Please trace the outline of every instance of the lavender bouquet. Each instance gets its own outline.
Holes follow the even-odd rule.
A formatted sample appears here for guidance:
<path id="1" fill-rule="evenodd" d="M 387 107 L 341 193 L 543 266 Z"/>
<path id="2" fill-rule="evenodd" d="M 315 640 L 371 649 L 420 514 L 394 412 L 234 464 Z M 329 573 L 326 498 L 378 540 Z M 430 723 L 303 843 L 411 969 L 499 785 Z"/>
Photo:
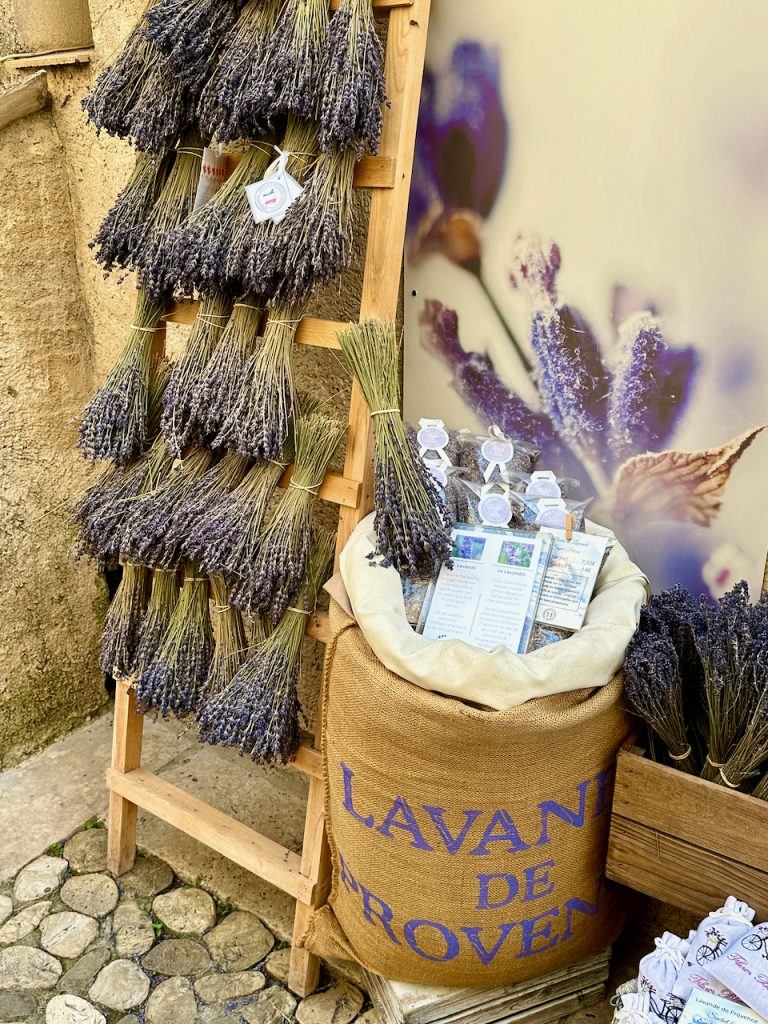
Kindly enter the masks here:
<path id="1" fill-rule="evenodd" d="M 263 309 L 252 296 L 245 296 L 242 301 L 235 302 L 230 318 L 218 344 L 203 371 L 192 404 L 188 429 L 197 436 L 214 439 L 230 415 L 238 395 L 244 369 L 259 344 L 259 328 L 263 314 Z"/>
<path id="2" fill-rule="evenodd" d="M 285 763 L 294 756 L 301 740 L 298 691 L 301 646 L 305 633 L 307 616 L 314 611 L 319 591 L 331 568 L 335 539 L 327 531 L 314 534 L 306 565 L 304 579 L 294 606 L 287 608 L 275 629 L 249 650 L 247 658 L 227 687 L 207 701 L 198 716 L 201 741 L 239 747 L 240 752 L 262 763 Z"/>
<path id="3" fill-rule="evenodd" d="M 104 219 L 94 239 L 88 246 L 96 249 L 94 259 L 103 266 L 105 278 L 117 267 L 127 270 L 134 265 L 134 257 L 153 206 L 159 195 L 170 171 L 173 161 L 169 155 L 162 156 L 139 152 L 131 175 Z"/>
<path id="4" fill-rule="evenodd" d="M 451 545 L 450 534 L 451 523 L 441 500 L 436 481 L 419 456 L 415 442 L 408 435 L 400 413 L 399 346 L 394 325 L 370 320 L 338 333 L 342 349 L 374 418 L 375 510 L 374 526 L 377 538 L 377 547 L 371 557 L 379 557 L 384 565 L 393 565 L 402 575 L 413 576 L 432 571 L 441 564 L 450 562 Z"/>
<path id="5" fill-rule="evenodd" d="M 156 0 L 145 13 L 141 30 L 145 36 L 155 44 L 160 52 L 168 59 L 178 79 L 186 86 L 199 91 L 210 74 L 222 41 L 235 23 L 239 5 L 238 0 Z"/>
<path id="6" fill-rule="evenodd" d="M 231 579 L 231 602 L 243 611 L 268 615 L 273 623 L 277 623 L 296 594 L 303 580 L 310 543 L 312 514 L 318 491 L 323 481 L 330 461 L 346 429 L 346 425 L 319 412 L 313 412 L 299 417 L 296 424 L 296 458 L 293 474 L 286 490 L 263 534 L 259 547 L 256 571 L 253 576 Z"/>
<path id="7" fill-rule="evenodd" d="M 198 526 L 207 524 L 210 517 L 232 491 L 236 489 L 246 475 L 251 464 L 249 459 L 235 452 L 226 452 L 221 460 L 185 489 L 182 500 L 177 504 L 167 530 L 165 542 L 166 546 L 186 552 L 188 539 L 192 536 Z"/>
<path id="8" fill-rule="evenodd" d="M 272 145 L 266 142 L 251 144 L 230 176 L 208 202 L 192 213 L 168 238 L 167 259 L 174 269 L 173 275 L 185 295 L 196 291 L 208 296 L 218 291 L 239 295 L 244 291 L 241 269 L 256 226 L 253 220 L 245 190 L 246 185 L 262 179 L 273 155 Z"/>
<path id="9" fill-rule="evenodd" d="M 265 116 L 249 100 L 253 80 L 259 75 L 278 16 L 283 5 L 283 0 L 250 0 L 223 41 L 219 53 L 218 61 L 202 90 L 198 107 L 199 122 L 206 133 L 221 143 L 259 137 L 267 127 Z"/>
<path id="10" fill-rule="evenodd" d="M 169 570 L 155 570 L 152 575 L 151 594 L 141 625 L 136 652 L 135 663 L 139 672 L 153 661 L 165 637 L 179 598 L 179 588 L 177 584 L 177 568 Z"/>
<path id="11" fill-rule="evenodd" d="M 223 690 L 231 681 L 244 661 L 247 651 L 247 644 L 243 622 L 240 613 L 229 604 L 227 584 L 221 575 L 210 576 L 212 603 L 212 621 L 215 644 L 214 651 L 204 689 L 204 700 L 208 700 Z"/>
<path id="12" fill-rule="evenodd" d="M 146 567 L 125 562 L 122 578 L 109 609 L 102 634 L 99 663 L 102 671 L 117 678 L 125 678 L 131 674 L 135 666 L 141 626 L 150 594 L 151 574 Z"/>
<path id="13" fill-rule="evenodd" d="M 165 310 L 165 302 L 151 297 L 144 287 L 138 293 L 134 316 L 124 348 L 104 384 L 93 396 L 84 409 L 80 423 L 78 448 L 91 460 L 112 458 L 117 465 L 123 466 L 140 454 L 147 439 L 148 427 L 148 410 L 153 343 L 158 332 L 164 330 L 160 322 Z"/>
<path id="14" fill-rule="evenodd" d="M 151 659 L 142 664 L 136 683 L 137 706 L 143 711 L 156 710 L 166 719 L 171 715 L 182 717 L 196 710 L 203 692 L 213 652 L 213 636 L 209 608 L 207 576 L 202 576 L 194 563 L 185 563 L 183 584 L 178 602 L 173 612 L 164 638 Z"/>
<path id="15" fill-rule="evenodd" d="M 270 313 L 265 330 L 262 343 L 243 369 L 239 391 L 229 414 L 216 437 L 215 445 L 229 447 L 245 455 L 258 459 L 279 459 L 292 427 L 296 402 L 293 357 L 293 339 L 304 309 L 304 305 L 297 307 L 274 308 Z"/>
<path id="16" fill-rule="evenodd" d="M 384 69 L 384 49 L 376 31 L 371 0 L 342 0 L 330 23 L 329 37 L 320 78 L 322 85 L 319 140 L 322 149 L 329 150 L 335 147 L 354 150 L 359 158 L 366 147 L 377 154 L 383 125 L 382 106 L 386 100 Z"/>
<path id="17" fill-rule="evenodd" d="M 176 363 L 163 399 L 162 430 L 170 449 L 178 458 L 191 443 L 200 443 L 204 440 L 196 414 L 202 378 L 213 353 L 222 338 L 232 311 L 232 301 L 224 294 L 217 292 L 202 300 L 183 353 Z"/>

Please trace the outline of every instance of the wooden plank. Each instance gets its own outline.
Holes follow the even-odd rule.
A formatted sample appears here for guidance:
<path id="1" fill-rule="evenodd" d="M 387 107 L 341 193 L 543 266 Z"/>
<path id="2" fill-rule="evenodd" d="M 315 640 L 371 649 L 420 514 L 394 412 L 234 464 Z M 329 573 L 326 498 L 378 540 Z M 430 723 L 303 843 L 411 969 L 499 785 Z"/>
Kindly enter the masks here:
<path id="1" fill-rule="evenodd" d="M 341 350 L 337 335 L 338 331 L 349 326 L 349 323 L 308 317 L 304 317 L 299 324 L 295 336 L 296 343 L 329 349 Z M 172 303 L 164 317 L 166 322 L 189 325 L 193 323 L 199 311 L 199 301 L 183 300 Z"/>
<path id="2" fill-rule="evenodd" d="M 112 756 L 112 771 L 118 775 L 138 769 L 141 763 L 144 717 L 136 713 L 135 693 L 130 681 L 118 680 L 116 684 Z M 120 875 L 129 870 L 135 863 L 137 808 L 135 803 L 114 791 L 110 791 L 108 822 L 108 849 L 107 856 L 108 868 L 113 874 Z"/>
<path id="3" fill-rule="evenodd" d="M 768 872 L 745 864 L 741 859 L 741 841 L 750 828 L 746 819 L 741 831 L 733 836 L 732 853 L 738 860 L 712 851 L 617 815 L 613 809 L 606 874 L 608 878 L 667 903 L 703 916 L 724 903 L 727 895 L 744 893 L 757 912 L 758 920 L 768 920 Z M 684 810 L 685 796 L 679 793 L 673 806 L 679 811 Z"/>
<path id="4" fill-rule="evenodd" d="M 290 763 L 291 766 L 301 771 L 305 774 L 318 779 L 322 779 L 322 759 L 320 751 L 315 748 L 312 736 L 308 736 L 303 739 L 295 758 Z"/>
<path id="5" fill-rule="evenodd" d="M 315 887 L 314 881 L 301 873 L 301 859 L 298 855 L 148 771 L 140 768 L 122 775 L 113 769 L 108 770 L 108 784 L 112 790 L 272 884 L 295 898 L 307 901 L 312 899 Z"/>
<path id="6" fill-rule="evenodd" d="M 393 189 L 396 178 L 396 171 L 395 162 L 391 157 L 382 155 L 365 155 L 356 164 L 353 182 L 354 187 L 369 189 Z M 227 177 L 243 159 L 243 153 L 227 153 Z"/>
<path id="7" fill-rule="evenodd" d="M 41 110 L 49 103 L 50 97 L 47 82 L 47 72 L 41 71 L 27 77 L 4 91 L 0 95 L 0 129 L 21 118 Z"/>
<path id="8" fill-rule="evenodd" d="M 621 751 L 618 758 L 613 804 L 614 814 L 700 847 L 706 847 L 728 858 L 737 848 L 739 858 L 745 865 L 768 870 L 768 803 L 659 764 L 630 751 Z"/>
<path id="9" fill-rule="evenodd" d="M 313 896 L 309 901 L 297 901 L 288 983 L 289 988 L 302 998 L 311 994 L 318 985 L 320 972 L 320 959 L 298 944 L 306 932 L 313 912 L 325 903 L 330 892 L 332 871 L 330 853 L 325 828 L 325 786 L 322 777 L 310 779 L 301 862 L 301 872 L 313 879 L 316 884 Z"/>
<path id="10" fill-rule="evenodd" d="M 389 9 L 401 7 L 407 7 L 413 5 L 414 0 L 372 0 L 372 5 L 374 9 L 383 11 Z M 341 0 L 330 0 L 330 10 L 336 10 L 340 7 Z"/>
<path id="11" fill-rule="evenodd" d="M 335 474 L 329 473 L 325 477 L 323 482 L 318 491 L 318 496 L 322 499 L 335 504 L 354 509 L 359 506 L 361 486 L 359 481 Z M 293 474 L 294 466 L 289 466 L 285 471 L 278 484 L 284 488 L 288 486 Z"/>
<path id="12" fill-rule="evenodd" d="M 35 67 L 48 67 L 90 63 L 95 53 L 95 48 L 84 48 L 38 54 L 14 54 L 1 59 L 6 68 L 17 70 Z"/>

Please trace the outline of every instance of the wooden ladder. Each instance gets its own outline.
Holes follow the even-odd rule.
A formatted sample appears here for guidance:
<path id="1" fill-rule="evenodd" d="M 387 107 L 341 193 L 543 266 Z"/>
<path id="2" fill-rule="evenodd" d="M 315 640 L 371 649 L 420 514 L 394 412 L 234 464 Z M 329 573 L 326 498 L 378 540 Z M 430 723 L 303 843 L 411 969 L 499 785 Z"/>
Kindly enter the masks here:
<path id="1" fill-rule="evenodd" d="M 141 767 L 143 716 L 137 713 L 132 682 L 123 680 L 117 682 L 112 760 L 106 779 L 110 793 L 108 867 L 117 876 L 132 868 L 135 859 L 137 811 L 141 807 L 294 897 L 297 901 L 289 980 L 290 989 L 304 997 L 318 987 L 320 959 L 296 945 L 315 909 L 323 905 L 330 891 L 331 865 L 325 830 L 324 789 L 321 755 L 322 736 L 306 737 L 291 765 L 310 777 L 302 854 L 295 853 Z M 380 156 L 362 158 L 355 177 L 356 186 L 372 190 L 365 268 L 359 319 L 376 317 L 389 322 L 397 317 L 404 239 L 431 0 L 371 0 L 378 13 L 390 17 L 385 59 L 389 105 L 385 110 Z M 372 433 L 369 411 L 357 384 L 353 381 L 343 476 L 329 473 L 319 493 L 321 498 L 340 505 L 336 559 L 358 523 L 373 508 Z M 296 343 L 339 349 L 336 332 L 346 324 L 304 317 L 296 332 Z M 197 303 L 174 304 L 166 318 L 169 322 L 192 323 L 197 311 Z M 316 614 L 308 623 L 308 633 L 324 643 L 328 638 L 327 614 Z"/>

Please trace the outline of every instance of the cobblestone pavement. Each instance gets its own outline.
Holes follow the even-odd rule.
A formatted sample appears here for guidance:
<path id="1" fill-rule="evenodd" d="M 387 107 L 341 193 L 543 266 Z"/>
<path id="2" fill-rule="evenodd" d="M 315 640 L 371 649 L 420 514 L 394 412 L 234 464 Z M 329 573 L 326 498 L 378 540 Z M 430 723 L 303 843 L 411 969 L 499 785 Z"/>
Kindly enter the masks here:
<path id="1" fill-rule="evenodd" d="M 346 978 L 325 976 L 318 992 L 300 1002 L 285 988 L 290 952 L 254 914 L 221 902 L 199 885 L 183 885 L 164 861 L 150 855 L 138 856 L 133 870 L 115 879 L 106 869 L 106 831 L 101 822 L 91 821 L 64 843 L 57 843 L 0 885 L 0 1024 L 246 1024 L 352 1024 L 378 1024 L 378 1018 L 362 988 Z"/>

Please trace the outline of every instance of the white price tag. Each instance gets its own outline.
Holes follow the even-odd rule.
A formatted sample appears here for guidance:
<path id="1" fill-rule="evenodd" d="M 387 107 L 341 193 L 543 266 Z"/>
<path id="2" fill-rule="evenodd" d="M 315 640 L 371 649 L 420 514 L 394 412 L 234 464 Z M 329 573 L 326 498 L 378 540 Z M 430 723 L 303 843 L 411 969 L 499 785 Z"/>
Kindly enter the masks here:
<path id="1" fill-rule="evenodd" d="M 260 181 L 249 184 L 245 189 L 253 217 L 257 224 L 268 220 L 279 223 L 284 219 L 289 208 L 304 191 L 303 186 L 287 172 L 286 167 L 289 151 L 282 151 L 277 161 L 273 162 L 265 173 L 265 177 Z"/>

